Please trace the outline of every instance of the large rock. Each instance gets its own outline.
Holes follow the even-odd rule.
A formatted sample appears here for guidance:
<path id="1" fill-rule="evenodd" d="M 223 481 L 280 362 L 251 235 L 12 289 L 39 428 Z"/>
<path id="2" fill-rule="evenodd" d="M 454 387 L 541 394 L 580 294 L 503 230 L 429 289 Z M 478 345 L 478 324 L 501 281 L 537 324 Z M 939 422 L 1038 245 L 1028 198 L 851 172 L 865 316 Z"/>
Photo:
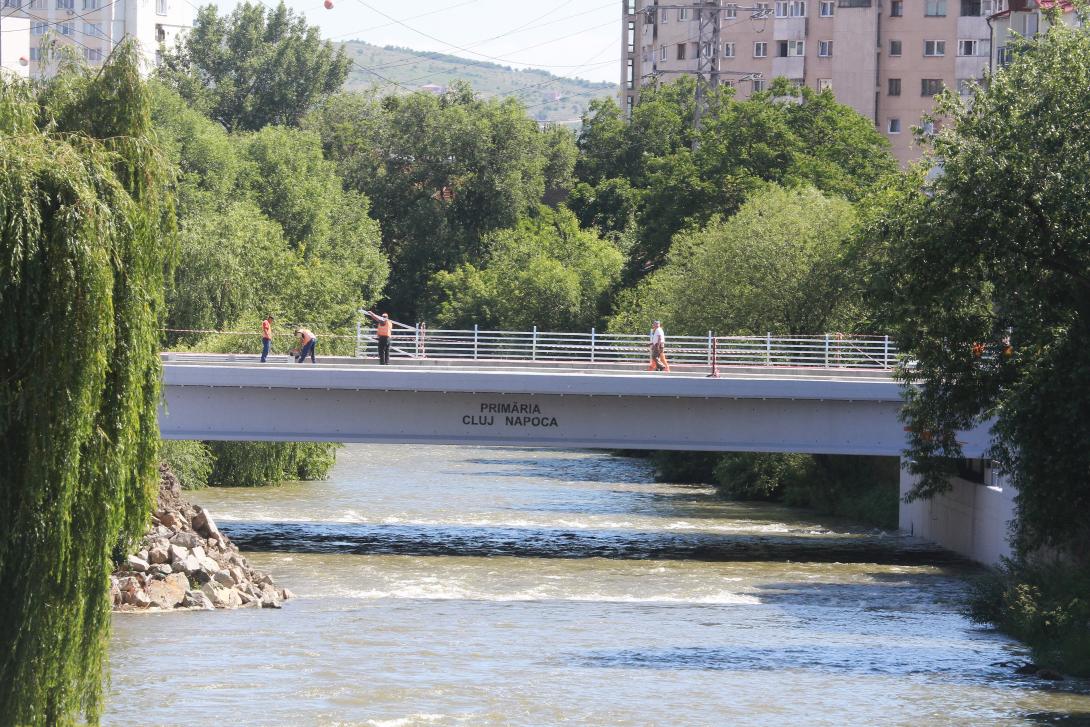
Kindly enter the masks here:
<path id="1" fill-rule="evenodd" d="M 158 579 L 160 579 L 171 574 L 173 569 L 171 565 L 163 563 L 151 565 L 148 572 Z"/>
<path id="2" fill-rule="evenodd" d="M 168 555 L 171 562 L 178 560 L 184 561 L 190 554 L 190 550 L 186 547 L 181 545 L 171 544 L 169 547 Z"/>
<path id="3" fill-rule="evenodd" d="M 221 540 L 220 532 L 210 515 L 203 508 L 195 507 L 196 512 L 191 520 L 191 525 L 193 529 L 203 537 Z"/>
<path id="4" fill-rule="evenodd" d="M 151 605 L 166 609 L 175 607 L 183 601 L 189 587 L 188 579 L 182 573 L 175 573 L 160 581 L 154 581 L 146 586 L 145 590 Z"/>
<path id="5" fill-rule="evenodd" d="M 233 589 L 225 587 L 215 581 L 211 581 L 202 585 L 201 590 L 209 599 L 216 608 L 236 608 L 242 605 L 241 598 L 238 592 Z"/>
<path id="6" fill-rule="evenodd" d="M 180 606 L 188 608 L 193 608 L 207 610 L 214 610 L 214 606 L 209 598 L 202 591 L 196 590 L 192 590 L 187 592 Z"/>
<path id="7" fill-rule="evenodd" d="M 127 558 L 126 564 L 129 570 L 137 572 L 147 572 L 149 565 L 147 561 L 135 555 L 132 555 Z"/>
<path id="8" fill-rule="evenodd" d="M 227 570 L 219 570 L 214 573 L 213 580 L 224 586 L 229 588 L 235 586 L 237 583 L 233 575 Z"/>
<path id="9" fill-rule="evenodd" d="M 160 547 L 157 544 L 148 551 L 148 562 L 153 565 L 160 564 L 169 564 L 172 559 L 169 549 Z"/>
<path id="10" fill-rule="evenodd" d="M 173 544 L 182 546 L 191 549 L 201 544 L 201 539 L 195 533 L 186 531 L 181 531 L 170 537 L 170 542 Z"/>

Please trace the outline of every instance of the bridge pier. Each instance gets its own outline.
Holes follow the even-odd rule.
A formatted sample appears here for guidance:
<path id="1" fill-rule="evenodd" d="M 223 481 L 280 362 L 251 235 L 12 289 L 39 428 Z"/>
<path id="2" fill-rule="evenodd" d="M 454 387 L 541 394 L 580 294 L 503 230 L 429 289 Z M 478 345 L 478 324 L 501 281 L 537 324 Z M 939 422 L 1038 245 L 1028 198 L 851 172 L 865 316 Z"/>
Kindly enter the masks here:
<path id="1" fill-rule="evenodd" d="M 958 477 L 952 479 L 952 490 L 932 498 L 906 503 L 903 499 L 915 484 L 916 477 L 908 472 L 903 457 L 901 462 L 899 527 L 904 531 L 932 542 L 986 565 L 997 565 L 1002 558 L 1011 556 L 1010 525 L 1015 517 L 1015 490 L 1008 480 L 989 469 L 984 470 L 984 483 L 979 483 Z"/>

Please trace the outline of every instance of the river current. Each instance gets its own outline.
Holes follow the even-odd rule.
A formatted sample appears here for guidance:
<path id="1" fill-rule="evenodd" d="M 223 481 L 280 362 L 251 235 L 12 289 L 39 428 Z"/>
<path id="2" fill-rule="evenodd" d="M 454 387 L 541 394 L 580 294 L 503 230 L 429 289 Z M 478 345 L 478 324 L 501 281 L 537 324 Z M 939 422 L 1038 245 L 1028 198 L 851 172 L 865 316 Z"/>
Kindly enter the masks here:
<path id="1" fill-rule="evenodd" d="M 299 595 L 281 610 L 115 615 L 111 651 L 112 681 L 104 723 L 111 725 L 524 725 L 928 725 L 933 724 L 1090 725 L 1090 685 L 1077 682 L 1050 683 L 1015 675 L 1003 662 L 1028 658 L 1019 643 L 969 623 L 959 610 L 971 566 L 909 538 L 773 506 L 723 502 L 706 486 L 655 484 L 647 462 L 583 451 L 366 445 L 344 447 L 328 481 L 259 489 L 211 489 L 190 494 L 240 546 L 250 561 Z"/>

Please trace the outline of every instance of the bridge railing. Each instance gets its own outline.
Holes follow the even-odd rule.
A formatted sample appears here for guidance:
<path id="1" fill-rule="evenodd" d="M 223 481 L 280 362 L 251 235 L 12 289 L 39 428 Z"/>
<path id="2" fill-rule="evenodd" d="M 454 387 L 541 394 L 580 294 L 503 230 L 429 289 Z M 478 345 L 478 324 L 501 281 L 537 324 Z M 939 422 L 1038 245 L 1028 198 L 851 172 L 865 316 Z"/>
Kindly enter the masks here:
<path id="1" fill-rule="evenodd" d="M 478 329 L 435 329 L 419 326 L 395 330 L 391 348 L 394 358 L 439 359 L 474 361 L 571 362 L 598 364 L 647 364 L 649 360 L 649 339 L 646 335 L 601 333 L 593 329 L 589 332 L 495 331 Z M 889 370 L 896 364 L 897 350 L 887 336 L 862 336 L 831 333 L 813 336 L 715 336 L 710 332 L 705 336 L 669 336 L 665 353 L 671 365 L 706 366 L 766 366 Z M 361 328 L 357 337 L 357 358 L 374 354 L 374 337 Z"/>

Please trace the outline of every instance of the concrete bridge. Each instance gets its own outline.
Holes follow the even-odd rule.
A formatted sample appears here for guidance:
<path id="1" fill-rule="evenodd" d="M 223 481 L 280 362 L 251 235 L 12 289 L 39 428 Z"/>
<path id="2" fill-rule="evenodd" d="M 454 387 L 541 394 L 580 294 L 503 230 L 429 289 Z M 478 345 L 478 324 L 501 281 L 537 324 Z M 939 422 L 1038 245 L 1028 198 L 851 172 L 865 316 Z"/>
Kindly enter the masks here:
<path id="1" fill-rule="evenodd" d="M 261 365 L 254 357 L 164 354 L 164 404 L 159 420 L 164 439 L 368 442 L 491 445 L 621 449 L 684 450 L 901 456 L 906 444 L 904 428 L 898 417 L 901 406 L 900 386 L 887 371 L 813 368 L 737 367 L 723 370 L 716 379 L 696 365 L 668 374 L 640 371 L 637 365 L 533 362 L 409 360 L 382 367 L 350 359 L 330 359 L 316 366 L 273 361 Z M 955 494 L 972 493 L 974 501 L 902 505 L 902 528 L 988 562 L 1005 553 L 1008 491 L 1003 506 L 977 505 L 978 485 L 959 484 Z M 966 457 L 983 458 L 988 447 L 988 432 L 982 427 L 960 435 Z M 901 478 L 904 492 L 912 483 L 907 473 Z M 969 543 L 952 542 L 972 531 Z"/>

